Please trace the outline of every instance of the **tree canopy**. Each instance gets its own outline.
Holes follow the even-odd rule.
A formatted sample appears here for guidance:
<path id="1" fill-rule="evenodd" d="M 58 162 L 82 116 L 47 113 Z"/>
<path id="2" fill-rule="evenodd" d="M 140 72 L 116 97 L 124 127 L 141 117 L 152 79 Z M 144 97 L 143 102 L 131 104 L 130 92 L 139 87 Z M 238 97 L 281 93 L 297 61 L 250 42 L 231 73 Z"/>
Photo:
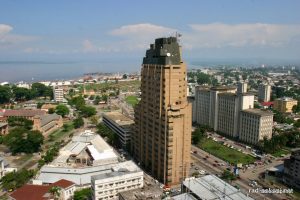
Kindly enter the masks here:
<path id="1" fill-rule="evenodd" d="M 2 104 L 10 102 L 11 99 L 13 95 L 12 96 L 12 92 L 9 86 L 0 86 L 0 104 Z"/>
<path id="2" fill-rule="evenodd" d="M 29 120 L 25 118 L 15 117 L 12 117 L 8 118 L 8 123 L 10 127 L 22 127 L 28 130 L 31 130 L 33 125 L 33 121 Z"/>
<path id="3" fill-rule="evenodd" d="M 84 125 L 84 121 L 82 117 L 78 116 L 80 117 L 78 117 L 75 119 L 73 121 L 74 128 L 77 128 L 75 129 L 82 127 Z"/>
<path id="4" fill-rule="evenodd" d="M 113 145 L 116 145 L 118 140 L 117 134 L 114 132 L 103 123 L 99 123 L 97 126 L 97 133 L 99 133 L 102 137 L 107 138 L 107 142 Z"/>
<path id="5" fill-rule="evenodd" d="M 45 84 L 37 83 L 33 83 L 31 87 L 31 89 L 35 94 L 36 97 L 51 97 L 49 98 L 53 99 L 53 91 L 52 87 L 48 86 L 43 85 Z"/>
<path id="6" fill-rule="evenodd" d="M 38 131 L 36 130 L 30 130 L 26 129 L 23 127 L 18 127 L 11 130 L 10 130 L 9 134 L 4 137 L 4 144 L 8 146 L 10 150 L 13 154 L 24 152 L 25 153 L 32 153 L 37 152 L 39 151 L 44 139 L 43 135 Z"/>
<path id="7" fill-rule="evenodd" d="M 74 192 L 74 200 L 86 200 L 91 199 L 92 195 L 92 191 L 91 188 L 83 188 L 85 189 L 77 190 Z"/>
<path id="8" fill-rule="evenodd" d="M 68 107 L 66 105 L 60 104 L 56 107 L 55 112 L 55 113 L 62 116 L 63 117 L 69 114 L 69 112 L 70 112 Z"/>
<path id="9" fill-rule="evenodd" d="M 7 190 L 14 190 L 22 186 L 30 180 L 34 175 L 34 170 L 30 170 L 23 169 L 19 170 L 21 171 L 11 172 L 7 174 L 1 179 L 2 183 L 2 187 Z"/>

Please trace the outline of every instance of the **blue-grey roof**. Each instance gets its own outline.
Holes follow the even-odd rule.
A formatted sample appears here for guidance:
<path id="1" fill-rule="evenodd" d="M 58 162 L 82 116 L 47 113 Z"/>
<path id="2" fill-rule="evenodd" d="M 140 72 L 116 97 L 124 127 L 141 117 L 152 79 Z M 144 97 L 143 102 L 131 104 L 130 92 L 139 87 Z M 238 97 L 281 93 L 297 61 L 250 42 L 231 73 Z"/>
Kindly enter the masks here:
<path id="1" fill-rule="evenodd" d="M 247 196 L 241 192 L 236 188 L 214 175 L 208 175 L 198 178 L 194 178 L 186 179 L 183 183 L 185 187 L 189 188 L 190 191 L 201 199 L 212 200 L 218 199 L 231 200 L 253 200 L 251 197 Z"/>
<path id="2" fill-rule="evenodd" d="M 97 175 L 105 173 L 108 173 L 112 171 L 112 167 L 116 164 L 111 164 L 107 165 L 97 166 L 81 168 L 63 167 L 57 167 L 45 166 L 41 168 L 41 171 L 39 177 L 38 175 L 38 180 L 40 180 L 44 183 L 53 183 L 61 179 L 65 179 L 73 182 L 77 185 L 87 185 L 91 184 L 91 176 Z"/>

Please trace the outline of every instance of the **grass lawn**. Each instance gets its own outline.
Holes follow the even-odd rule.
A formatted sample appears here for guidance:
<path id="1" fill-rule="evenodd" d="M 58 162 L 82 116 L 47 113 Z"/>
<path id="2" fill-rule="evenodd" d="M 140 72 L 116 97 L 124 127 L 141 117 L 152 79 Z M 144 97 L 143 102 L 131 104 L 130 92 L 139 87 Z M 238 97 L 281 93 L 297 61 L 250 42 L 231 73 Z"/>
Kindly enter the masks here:
<path id="1" fill-rule="evenodd" d="M 67 127 L 64 131 L 64 127 L 62 127 L 59 129 L 51 133 L 48 137 L 50 140 L 51 138 L 51 142 L 59 141 L 58 140 L 63 138 L 65 136 L 70 134 L 70 133 L 74 128 L 73 124 L 74 123 L 70 122 L 65 123 L 67 124 Z"/>
<path id="2" fill-rule="evenodd" d="M 124 81 L 112 82 L 93 84 L 84 85 L 85 89 L 89 90 L 100 91 L 115 90 L 119 89 L 121 91 L 135 92 L 136 91 L 139 89 L 141 82 L 138 80 L 134 80 L 130 81 Z M 82 93 L 83 90 L 83 86 L 80 86 L 79 88 Z"/>
<path id="3" fill-rule="evenodd" d="M 243 164 L 247 164 L 255 162 L 256 159 L 253 157 L 249 155 L 247 155 L 234 149 L 232 149 L 221 144 L 212 140 L 213 139 L 211 139 L 206 138 L 202 140 L 198 146 L 205 151 L 223 160 L 233 164 L 241 163 Z"/>
<path id="4" fill-rule="evenodd" d="M 125 100 L 126 100 L 126 102 L 132 106 L 134 106 L 139 102 L 136 96 L 127 96 Z"/>
<path id="5" fill-rule="evenodd" d="M 279 157 L 283 154 L 286 155 L 290 153 L 289 151 L 284 149 L 281 149 L 279 150 L 274 153 L 272 153 L 272 156 Z"/>

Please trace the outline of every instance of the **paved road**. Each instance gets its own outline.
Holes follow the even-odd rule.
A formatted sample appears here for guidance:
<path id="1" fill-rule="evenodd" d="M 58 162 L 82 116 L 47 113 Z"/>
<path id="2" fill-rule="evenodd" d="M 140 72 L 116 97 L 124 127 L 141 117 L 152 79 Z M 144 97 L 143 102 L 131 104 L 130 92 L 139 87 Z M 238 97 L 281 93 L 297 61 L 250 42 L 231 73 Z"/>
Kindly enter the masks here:
<path id="1" fill-rule="evenodd" d="M 192 150 L 197 152 L 197 154 L 192 153 L 192 159 L 198 161 L 194 164 L 197 165 L 201 168 L 213 174 L 219 175 L 228 167 L 227 165 L 223 166 L 218 166 L 216 162 L 221 163 L 225 163 L 225 162 L 218 158 L 198 148 L 199 147 L 192 146 Z M 242 171 L 240 174 L 240 179 L 238 179 L 232 182 L 232 185 L 238 185 L 244 193 L 250 194 L 248 195 L 252 197 L 252 198 L 260 200 L 261 199 L 275 199 L 277 200 L 285 198 L 284 196 L 280 195 L 265 195 L 258 193 L 249 193 L 249 189 L 254 189 L 248 185 L 249 183 L 249 177 L 253 177 L 253 175 L 252 170 L 246 170 L 247 174 L 245 176 Z M 267 168 L 271 167 L 273 165 L 274 167 L 277 163 L 273 162 L 273 163 L 260 169 L 258 172 L 262 171 Z M 255 179 L 258 179 L 258 176 L 255 176 Z M 206 156 L 210 156 L 207 159 Z M 254 173 L 258 175 L 260 173 Z M 205 160 L 203 159 L 206 158 Z"/>

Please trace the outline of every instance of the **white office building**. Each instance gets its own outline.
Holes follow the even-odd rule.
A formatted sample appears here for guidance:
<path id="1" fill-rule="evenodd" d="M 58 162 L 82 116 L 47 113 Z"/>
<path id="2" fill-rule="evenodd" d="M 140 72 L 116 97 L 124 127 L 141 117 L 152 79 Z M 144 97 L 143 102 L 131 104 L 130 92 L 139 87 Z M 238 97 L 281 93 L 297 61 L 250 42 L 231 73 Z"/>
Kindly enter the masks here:
<path id="1" fill-rule="evenodd" d="M 118 194 L 124 191 L 132 190 L 143 187 L 143 171 L 136 165 L 131 161 L 127 161 L 117 165 L 109 172 L 98 175 L 92 176 L 92 192 L 94 200 L 114 200 L 119 199 Z"/>
<path id="2" fill-rule="evenodd" d="M 247 93 L 247 86 L 248 86 L 247 82 L 238 82 L 237 87 L 237 93 L 240 94 Z"/>
<path id="3" fill-rule="evenodd" d="M 118 136 L 118 138 L 124 149 L 125 149 L 128 144 L 130 143 L 132 127 L 134 123 L 134 121 L 126 116 L 119 112 L 109 112 L 104 114 L 103 115 L 103 121 L 105 125 L 106 125 L 115 132 Z"/>
<path id="4" fill-rule="evenodd" d="M 54 94 L 54 98 L 55 102 L 62 102 L 66 101 L 64 99 L 64 93 L 63 88 L 62 88 L 58 86 L 54 86 L 53 89 Z"/>
<path id="5" fill-rule="evenodd" d="M 269 102 L 271 98 L 271 86 L 268 84 L 260 84 L 258 88 L 258 101 L 263 102 Z"/>
<path id="6" fill-rule="evenodd" d="M 265 137 L 269 139 L 272 137 L 273 119 L 273 114 L 272 112 L 264 111 L 257 109 L 246 109 L 248 110 L 243 110 L 241 113 L 241 118 L 240 127 L 239 140 L 251 144 L 256 144 Z"/>

